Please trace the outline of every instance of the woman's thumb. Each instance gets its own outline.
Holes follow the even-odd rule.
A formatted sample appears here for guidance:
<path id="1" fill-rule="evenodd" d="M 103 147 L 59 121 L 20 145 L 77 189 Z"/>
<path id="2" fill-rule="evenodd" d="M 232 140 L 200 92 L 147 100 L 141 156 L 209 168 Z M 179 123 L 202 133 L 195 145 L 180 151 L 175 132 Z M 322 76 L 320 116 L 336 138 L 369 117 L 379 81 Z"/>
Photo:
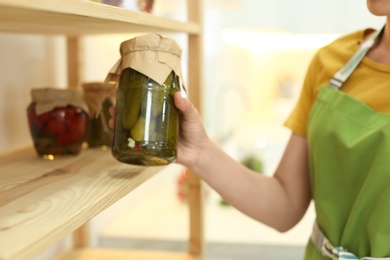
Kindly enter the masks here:
<path id="1" fill-rule="evenodd" d="M 174 101 L 175 105 L 180 112 L 184 112 L 189 108 L 190 104 L 189 100 L 188 99 L 183 97 L 180 92 L 176 92 L 174 96 Z"/>

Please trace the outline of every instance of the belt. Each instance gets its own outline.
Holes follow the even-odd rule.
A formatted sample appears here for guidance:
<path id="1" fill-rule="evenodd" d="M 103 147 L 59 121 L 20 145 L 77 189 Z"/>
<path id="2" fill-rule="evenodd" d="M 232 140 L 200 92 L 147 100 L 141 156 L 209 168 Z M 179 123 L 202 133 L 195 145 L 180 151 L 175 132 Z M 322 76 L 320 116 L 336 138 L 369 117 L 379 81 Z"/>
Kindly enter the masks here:
<path id="1" fill-rule="evenodd" d="M 347 250 L 345 247 L 340 247 L 342 246 L 337 247 L 333 246 L 322 231 L 317 223 L 315 223 L 311 237 L 312 242 L 320 253 L 325 256 L 333 260 L 347 260 L 345 259 L 354 260 L 369 260 L 390 259 L 390 258 L 379 258 L 367 257 L 359 258 L 355 255 Z"/>

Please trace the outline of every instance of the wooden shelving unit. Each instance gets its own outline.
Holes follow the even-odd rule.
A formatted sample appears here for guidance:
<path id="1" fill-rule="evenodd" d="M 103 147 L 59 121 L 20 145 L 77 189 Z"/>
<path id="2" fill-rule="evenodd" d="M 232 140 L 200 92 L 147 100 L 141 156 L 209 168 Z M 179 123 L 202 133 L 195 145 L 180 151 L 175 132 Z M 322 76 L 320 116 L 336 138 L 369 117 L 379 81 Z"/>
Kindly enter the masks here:
<path id="1" fill-rule="evenodd" d="M 76 230 L 75 249 L 59 257 L 59 259 L 178 259 L 202 259 L 204 251 L 203 240 L 203 223 L 201 181 L 194 174 L 190 174 L 190 232 L 188 254 L 182 254 L 173 252 L 167 253 L 97 249 L 88 248 L 88 241 L 83 241 L 88 230 L 85 223 L 156 174 L 164 170 L 169 170 L 169 166 L 165 167 L 138 167 L 119 163 L 111 155 L 110 151 L 84 150 L 77 156 L 50 161 L 38 158 L 33 148 L 29 147 L 0 154 L 0 259 L 30 259 L 55 243 L 68 234 Z M 36 1 L 14 0 L 0 0 L 0 32 L 48 35 L 64 35 L 68 37 L 68 86 L 78 86 L 82 79 L 82 69 L 78 67 L 80 59 L 79 39 L 84 35 L 99 34 L 158 32 L 172 32 L 188 34 L 189 85 L 190 97 L 199 110 L 201 101 L 202 28 L 201 19 L 202 1 L 188 1 L 188 22 L 177 21 L 152 15 L 97 3 L 86 0 L 44 0 Z"/>
<path id="2" fill-rule="evenodd" d="M 7 32 L 23 33 L 46 34 L 78 35 L 95 34 L 105 34 L 137 32 L 181 32 L 190 34 L 199 35 L 201 31 L 201 25 L 197 22 L 181 22 L 155 16 L 149 14 L 97 3 L 86 0 L 69 0 L 65 1 L 51 0 L 30 1 L 18 0 L 2 0 L 0 3 L 0 31 Z"/>

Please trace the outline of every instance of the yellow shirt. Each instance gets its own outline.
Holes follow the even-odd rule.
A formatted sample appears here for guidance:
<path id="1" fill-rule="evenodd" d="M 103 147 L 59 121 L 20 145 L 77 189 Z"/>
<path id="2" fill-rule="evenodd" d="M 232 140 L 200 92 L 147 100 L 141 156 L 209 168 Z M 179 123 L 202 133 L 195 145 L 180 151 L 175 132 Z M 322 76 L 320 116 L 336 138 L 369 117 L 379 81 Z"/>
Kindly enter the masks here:
<path id="1" fill-rule="evenodd" d="M 295 133 L 306 136 L 307 122 L 310 111 L 313 104 L 321 87 L 328 84 L 333 75 L 342 67 L 357 50 L 364 37 L 372 31 L 371 29 L 366 29 L 341 37 L 328 45 L 321 48 L 314 57 L 309 66 L 298 103 L 285 123 L 285 125 Z M 365 56 L 362 61 L 345 83 L 343 85 L 340 90 L 350 95 L 363 102 L 368 106 L 377 111 L 390 114 L 390 66 L 377 63 Z"/>

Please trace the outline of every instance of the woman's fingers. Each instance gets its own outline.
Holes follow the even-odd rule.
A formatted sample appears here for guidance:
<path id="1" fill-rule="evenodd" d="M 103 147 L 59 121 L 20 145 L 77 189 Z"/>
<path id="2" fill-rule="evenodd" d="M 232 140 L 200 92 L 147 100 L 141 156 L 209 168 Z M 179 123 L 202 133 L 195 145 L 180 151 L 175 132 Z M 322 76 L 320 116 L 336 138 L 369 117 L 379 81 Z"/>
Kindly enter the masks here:
<path id="1" fill-rule="evenodd" d="M 109 120 L 108 125 L 109 123 L 109 127 L 113 129 L 114 127 L 115 118 L 116 114 L 116 109 L 115 107 L 111 107 L 109 108 L 109 112 L 111 116 L 111 118 Z"/>

